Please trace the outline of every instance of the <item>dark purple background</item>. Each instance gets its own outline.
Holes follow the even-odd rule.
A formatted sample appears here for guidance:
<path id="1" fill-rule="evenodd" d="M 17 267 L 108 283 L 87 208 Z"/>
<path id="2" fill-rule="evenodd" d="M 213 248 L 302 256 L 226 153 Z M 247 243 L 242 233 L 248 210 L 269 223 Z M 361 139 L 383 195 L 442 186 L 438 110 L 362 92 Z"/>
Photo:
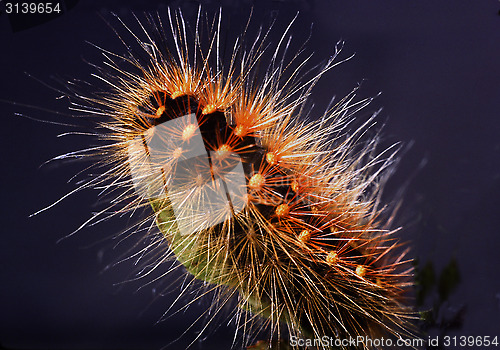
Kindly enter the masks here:
<path id="1" fill-rule="evenodd" d="M 467 306 L 463 327 L 450 335 L 500 335 L 500 163 L 500 3 L 496 1 L 308 1 L 282 1 L 256 2 L 253 23 L 267 22 L 272 11 L 279 10 L 277 28 L 282 30 L 299 9 L 300 15 L 292 30 L 296 42 L 301 43 L 308 37 L 310 24 L 315 23 L 309 46 L 317 63 L 328 57 L 339 39 L 346 40 L 342 58 L 356 52 L 355 58 L 329 72 L 317 87 L 312 98 L 317 105 L 316 115 L 324 108 L 332 95 L 343 96 L 363 80 L 360 96 L 367 97 L 383 92 L 365 112 L 374 111 L 383 106 L 380 122 L 385 122 L 386 145 L 398 141 L 410 146 L 388 188 L 387 198 L 409 179 L 400 218 L 407 228 L 401 235 L 412 243 L 412 255 L 424 262 L 432 260 L 438 271 L 453 258 L 457 259 L 462 281 L 448 302 L 450 309 Z M 167 345 L 182 334 L 208 302 L 195 304 L 184 314 L 179 314 L 155 325 L 176 293 L 153 300 L 162 286 L 148 286 L 136 292 L 145 282 L 127 283 L 118 287 L 113 285 L 128 279 L 133 267 L 129 261 L 106 270 L 126 248 L 122 246 L 112 250 L 113 242 L 99 242 L 127 226 L 126 219 L 107 222 L 87 229 L 58 244 L 57 240 L 74 230 L 90 216 L 98 191 L 87 190 L 72 196 L 52 209 L 33 218 L 27 217 L 73 189 L 76 184 L 66 182 L 83 165 L 57 163 L 39 168 L 43 162 L 59 154 L 88 146 L 88 138 L 79 136 L 59 138 L 55 136 L 74 128 L 40 123 L 13 115 L 17 112 L 36 118 L 66 123 L 79 123 L 71 117 L 27 107 L 3 103 L 0 110 L 4 127 L 0 134 L 3 169 L 0 182 L 2 189 L 0 264 L 0 344 L 8 348 L 40 348 L 154 349 Z M 13 34 L 5 14 L 0 15 L 0 99 L 32 105 L 67 114 L 67 102 L 55 99 L 57 93 L 28 77 L 24 71 L 53 86 L 61 86 L 52 79 L 76 78 L 91 81 L 92 68 L 83 61 L 98 62 L 102 60 L 98 51 L 85 40 L 119 53 L 122 48 L 113 32 L 99 16 L 112 21 L 109 11 L 114 11 L 127 22 L 133 21 L 129 10 L 165 11 L 167 5 L 178 6 L 182 1 L 153 2 L 140 8 L 128 1 L 83 1 L 62 16 L 43 24 Z M 223 23 L 239 30 L 252 1 L 203 1 L 206 10 L 213 11 L 223 5 Z M 224 325 L 198 346 L 200 349 L 229 348 L 233 329 Z M 194 20 L 198 2 L 188 1 L 182 5 L 187 19 Z M 193 338 L 191 332 L 169 348 L 182 349 Z"/>

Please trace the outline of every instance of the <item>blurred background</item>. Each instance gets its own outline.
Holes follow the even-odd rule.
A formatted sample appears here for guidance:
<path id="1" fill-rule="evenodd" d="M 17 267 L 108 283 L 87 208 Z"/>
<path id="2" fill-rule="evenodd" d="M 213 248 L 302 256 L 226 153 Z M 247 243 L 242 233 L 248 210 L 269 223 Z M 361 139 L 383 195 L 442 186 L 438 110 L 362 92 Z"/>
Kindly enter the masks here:
<path id="1" fill-rule="evenodd" d="M 379 96 L 359 115 L 363 119 L 383 107 L 377 121 L 384 126 L 382 148 L 398 141 L 403 143 L 402 159 L 384 194 L 386 202 L 400 198 L 400 188 L 404 188 L 397 224 L 405 227 L 400 236 L 408 242 L 417 264 L 416 302 L 427 318 L 420 326 L 428 335 L 500 336 L 500 228 L 500 3 L 496 1 L 336 1 L 318 0 L 244 1 L 145 1 L 140 5 L 132 1 L 61 1 L 62 15 L 51 18 L 34 16 L 7 16 L 4 1 L 0 3 L 0 112 L 4 126 L 0 137 L 3 168 L 0 183 L 2 194 L 0 249 L 0 348 L 13 349 L 184 349 L 202 328 L 203 318 L 186 332 L 208 306 L 211 299 L 195 302 L 184 312 L 159 321 L 177 295 L 173 285 L 166 296 L 160 292 L 173 283 L 174 278 L 147 285 L 148 279 L 123 283 L 133 277 L 134 260 L 115 264 L 131 247 L 108 238 L 127 228 L 127 217 L 108 221 L 85 229 L 57 244 L 58 240 L 74 231 L 90 217 L 97 201 L 97 191 L 88 190 L 72 195 L 51 209 L 33 217 L 29 216 L 77 187 L 75 181 L 67 182 L 88 163 L 56 162 L 41 166 L 44 162 L 60 154 L 90 146 L 96 141 L 86 136 L 56 136 L 64 132 L 86 129 L 38 122 L 34 119 L 85 127 L 68 110 L 68 102 L 57 92 L 69 78 L 90 82 L 89 91 L 101 83 L 90 75 L 95 71 L 87 62 L 101 64 L 103 56 L 91 43 L 120 54 L 125 50 L 112 28 L 123 34 L 113 13 L 137 29 L 132 13 L 157 11 L 166 18 L 167 7 L 181 8 L 187 21 L 194 24 L 199 4 L 211 15 L 222 7 L 222 25 L 229 35 L 241 29 L 253 7 L 252 32 L 276 19 L 270 39 L 274 44 L 298 11 L 299 15 L 292 28 L 292 53 L 310 37 L 306 52 L 314 52 L 312 64 L 319 64 L 331 56 L 338 40 L 346 41 L 339 59 L 356 56 L 327 73 L 314 90 L 310 101 L 315 104 L 310 118 L 321 115 L 333 95 L 340 99 L 360 83 L 359 97 Z M 193 349 L 228 349 L 233 341 L 234 324 L 223 318 L 193 345 Z"/>

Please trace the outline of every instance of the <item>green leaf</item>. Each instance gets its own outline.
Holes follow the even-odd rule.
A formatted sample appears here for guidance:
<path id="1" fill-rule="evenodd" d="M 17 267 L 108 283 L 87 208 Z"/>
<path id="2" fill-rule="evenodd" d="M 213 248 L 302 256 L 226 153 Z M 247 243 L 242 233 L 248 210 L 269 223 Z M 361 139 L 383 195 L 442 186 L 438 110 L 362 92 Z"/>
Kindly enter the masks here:
<path id="1" fill-rule="evenodd" d="M 422 306 L 426 298 L 435 286 L 436 280 L 435 276 L 434 267 L 430 260 L 423 268 L 419 269 L 417 267 L 417 272 L 415 280 L 417 287 L 416 298 L 416 302 L 418 306 Z"/>
<path id="2" fill-rule="evenodd" d="M 450 295 L 458 285 L 460 281 L 460 276 L 457 261 L 453 258 L 447 266 L 442 270 L 439 280 L 438 288 L 440 299 L 441 301 L 445 301 Z"/>

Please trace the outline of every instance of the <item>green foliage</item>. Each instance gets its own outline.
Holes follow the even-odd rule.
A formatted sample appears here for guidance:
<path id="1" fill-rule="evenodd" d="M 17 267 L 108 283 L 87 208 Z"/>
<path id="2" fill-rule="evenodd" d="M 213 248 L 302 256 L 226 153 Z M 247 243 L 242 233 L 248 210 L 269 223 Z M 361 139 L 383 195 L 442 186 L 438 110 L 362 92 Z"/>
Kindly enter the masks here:
<path id="1" fill-rule="evenodd" d="M 430 261 L 425 264 L 423 268 L 417 270 L 416 276 L 415 278 L 417 286 L 417 291 L 416 300 L 417 306 L 422 306 L 426 298 L 433 289 L 436 281 L 434 267 L 431 261 Z M 418 264 L 417 260 L 415 263 Z"/>
<path id="2" fill-rule="evenodd" d="M 449 298 L 459 285 L 461 279 L 458 264 L 455 258 L 452 258 L 446 266 L 442 270 L 437 279 L 434 264 L 430 261 L 419 268 L 417 260 L 415 263 L 416 276 L 415 281 L 417 286 L 416 295 L 416 300 L 417 306 L 421 308 L 429 304 L 433 305 L 432 308 L 420 311 L 421 330 L 425 332 L 431 329 L 439 329 L 442 336 L 448 330 L 454 328 L 461 328 L 465 311 L 465 306 L 456 307 L 454 313 L 445 312 L 449 304 Z"/>
<path id="3" fill-rule="evenodd" d="M 460 274 L 458 269 L 458 265 L 454 257 L 447 266 L 442 271 L 439 279 L 438 288 L 439 295 L 441 301 L 447 300 L 451 293 L 455 290 L 458 285 L 460 281 Z"/>

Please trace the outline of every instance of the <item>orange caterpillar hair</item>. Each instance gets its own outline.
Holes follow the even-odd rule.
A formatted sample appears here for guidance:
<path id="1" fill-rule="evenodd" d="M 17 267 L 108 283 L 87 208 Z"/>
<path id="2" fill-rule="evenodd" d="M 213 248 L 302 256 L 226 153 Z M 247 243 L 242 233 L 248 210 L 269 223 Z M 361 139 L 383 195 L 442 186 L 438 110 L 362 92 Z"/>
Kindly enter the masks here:
<path id="1" fill-rule="evenodd" d="M 396 159 L 397 146 L 376 153 L 377 137 L 366 136 L 375 115 L 353 132 L 348 128 L 356 112 L 370 103 L 370 99 L 356 100 L 356 90 L 332 106 L 316 123 L 307 123 L 302 119 L 311 90 L 323 74 L 339 63 L 336 59 L 341 47 L 337 46 L 332 57 L 311 76 L 304 72 L 310 58 L 286 60 L 290 26 L 286 29 L 267 62 L 262 62 L 269 51 L 268 32 L 262 31 L 248 44 L 245 37 L 247 30 L 236 40 L 228 64 L 221 56 L 221 14 L 205 21 L 200 9 L 192 37 L 181 13 L 168 11 L 168 23 L 149 15 L 142 34 L 130 31 L 143 51 L 140 55 L 120 56 L 104 51 L 110 71 L 100 70 L 100 78 L 109 84 L 111 90 L 103 96 L 83 98 L 89 107 L 77 107 L 93 115 L 97 112 L 106 118 L 102 125 L 109 144 L 86 153 L 104 155 L 101 162 L 109 168 L 104 174 L 84 185 L 118 190 L 113 206 L 122 205 L 117 212 L 152 206 L 154 219 L 161 233 L 155 236 L 154 229 L 149 232 L 152 243 L 141 253 L 159 263 L 174 257 L 196 279 L 210 283 L 218 293 L 217 309 L 237 297 L 236 317 L 240 329 L 248 335 L 252 326 L 268 329 L 270 340 L 289 337 L 310 338 L 329 337 L 343 339 L 360 335 L 375 338 L 386 334 L 401 338 L 409 334 L 412 312 L 405 304 L 404 294 L 411 284 L 411 270 L 389 224 L 393 214 L 379 203 L 382 187 Z M 121 68 L 124 60 L 132 69 Z M 161 256 L 150 255 L 150 251 L 161 252 Z"/>

